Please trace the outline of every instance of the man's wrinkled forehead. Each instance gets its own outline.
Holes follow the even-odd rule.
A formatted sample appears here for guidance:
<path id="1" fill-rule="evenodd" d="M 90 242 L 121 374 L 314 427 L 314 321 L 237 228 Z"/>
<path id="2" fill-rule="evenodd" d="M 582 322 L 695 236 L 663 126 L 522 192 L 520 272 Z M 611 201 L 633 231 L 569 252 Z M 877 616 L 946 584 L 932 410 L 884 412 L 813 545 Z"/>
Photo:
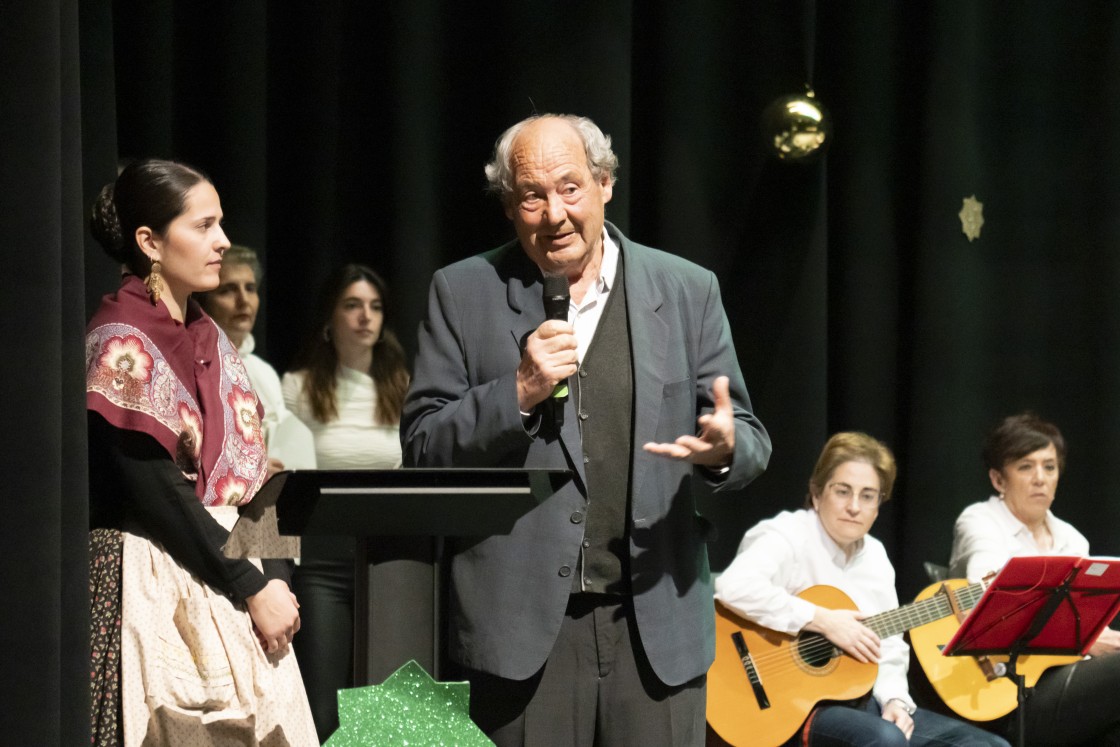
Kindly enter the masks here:
<path id="1" fill-rule="evenodd" d="M 585 149 L 577 132 L 566 121 L 555 119 L 531 123 L 513 141 L 510 156 L 510 167 L 516 181 L 520 181 L 531 172 L 550 173 L 570 171 L 574 174 L 584 174 L 588 169 Z"/>

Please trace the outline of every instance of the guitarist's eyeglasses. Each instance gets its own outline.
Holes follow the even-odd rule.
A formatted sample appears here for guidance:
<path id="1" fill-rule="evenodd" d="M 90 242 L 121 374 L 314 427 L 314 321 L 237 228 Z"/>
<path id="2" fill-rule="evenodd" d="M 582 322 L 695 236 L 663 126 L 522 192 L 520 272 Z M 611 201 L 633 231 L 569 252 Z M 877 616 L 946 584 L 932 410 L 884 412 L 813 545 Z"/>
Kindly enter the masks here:
<path id="1" fill-rule="evenodd" d="M 826 488 L 835 498 L 844 503 L 848 503 L 852 498 L 855 491 L 851 486 L 845 483 L 830 483 Z M 858 496 L 861 507 L 872 507 L 878 505 L 882 497 L 882 493 L 869 489 L 865 489 L 859 492 Z"/>

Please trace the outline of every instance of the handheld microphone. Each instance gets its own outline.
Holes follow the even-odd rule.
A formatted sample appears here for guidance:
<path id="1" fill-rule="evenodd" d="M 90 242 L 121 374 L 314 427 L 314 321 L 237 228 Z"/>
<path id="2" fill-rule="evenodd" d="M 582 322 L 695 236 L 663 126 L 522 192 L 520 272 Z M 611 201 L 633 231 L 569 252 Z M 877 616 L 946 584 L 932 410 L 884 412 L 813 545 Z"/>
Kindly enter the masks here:
<path id="1" fill-rule="evenodd" d="M 543 298 L 546 320 L 560 320 L 567 321 L 570 304 L 570 295 L 568 282 L 565 276 L 545 275 L 543 289 Z M 554 400 L 562 401 L 567 398 L 569 391 L 567 380 L 565 379 L 556 385 L 551 396 Z"/>

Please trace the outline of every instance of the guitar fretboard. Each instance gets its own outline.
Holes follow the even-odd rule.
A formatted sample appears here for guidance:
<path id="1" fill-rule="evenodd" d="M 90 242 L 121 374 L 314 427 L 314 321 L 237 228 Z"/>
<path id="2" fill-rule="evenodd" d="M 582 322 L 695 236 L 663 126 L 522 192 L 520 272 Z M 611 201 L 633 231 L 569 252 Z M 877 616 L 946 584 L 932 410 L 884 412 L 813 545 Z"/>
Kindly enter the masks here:
<path id="1" fill-rule="evenodd" d="M 936 621 L 954 614 L 950 601 L 944 593 L 937 593 L 932 597 L 866 618 L 862 622 L 881 638 L 897 635 L 910 629 Z M 971 610 L 982 596 L 987 585 L 983 580 L 958 589 L 949 591 L 955 598 L 960 609 Z"/>

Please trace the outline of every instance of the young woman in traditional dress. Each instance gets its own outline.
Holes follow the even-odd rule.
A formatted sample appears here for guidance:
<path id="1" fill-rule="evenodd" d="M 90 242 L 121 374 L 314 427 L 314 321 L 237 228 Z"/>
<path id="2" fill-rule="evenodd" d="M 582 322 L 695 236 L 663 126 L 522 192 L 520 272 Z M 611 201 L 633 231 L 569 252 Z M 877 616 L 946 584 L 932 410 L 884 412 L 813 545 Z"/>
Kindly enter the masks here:
<path id="1" fill-rule="evenodd" d="M 225 558 L 221 550 L 240 506 L 251 499 L 265 479 L 267 456 L 260 430 L 261 408 L 233 344 L 190 296 L 217 286 L 223 253 L 230 245 L 221 226 L 223 214 L 216 189 L 202 173 L 174 161 L 144 160 L 130 164 L 99 194 L 90 223 L 94 235 L 124 272 L 119 290 L 104 298 L 89 325 L 85 344 L 90 467 L 93 744 L 103 745 L 318 745 L 291 642 L 300 624 L 298 604 L 289 587 L 284 562 Z"/>

